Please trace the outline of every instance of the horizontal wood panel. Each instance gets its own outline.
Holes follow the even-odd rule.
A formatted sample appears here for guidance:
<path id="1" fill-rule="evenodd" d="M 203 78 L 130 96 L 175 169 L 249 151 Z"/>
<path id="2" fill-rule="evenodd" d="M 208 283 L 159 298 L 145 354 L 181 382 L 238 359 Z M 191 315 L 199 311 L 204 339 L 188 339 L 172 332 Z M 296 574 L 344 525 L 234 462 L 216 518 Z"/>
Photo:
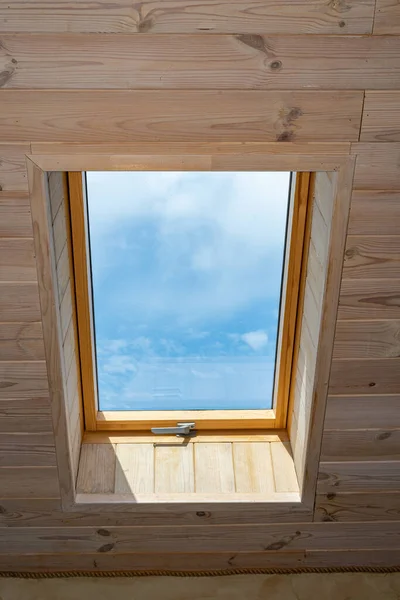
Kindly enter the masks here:
<path id="1" fill-rule="evenodd" d="M 377 428 L 383 428 L 400 427 L 400 412 L 398 409 L 400 405 L 400 395 L 389 395 L 385 396 L 328 396 L 324 425 L 325 430 L 332 429 Z"/>
<path id="2" fill-rule="evenodd" d="M 0 238 L 0 281 L 36 281 L 37 277 L 33 243 L 33 239 L 5 238 Z"/>
<path id="3" fill-rule="evenodd" d="M 358 143 L 352 145 L 352 153 L 357 155 L 356 167 L 354 181 L 354 189 L 371 190 L 399 190 L 400 168 L 400 143 Z"/>
<path id="4" fill-rule="evenodd" d="M 26 399 L 10 398 L 5 397 L 0 399 L 0 431 L 12 433 L 49 433 L 53 431 L 50 412 L 50 402 L 48 397 L 30 397 L 28 393 Z"/>
<path id="5" fill-rule="evenodd" d="M 389 279 L 399 277 L 400 273 L 400 235 L 392 236 L 347 236 L 343 273 L 344 278 L 376 279 L 385 278 Z"/>
<path id="6" fill-rule="evenodd" d="M 341 522 L 348 521 L 352 522 L 363 521 L 393 521 L 400 520 L 400 493 L 350 493 L 338 494 L 332 493 L 325 495 L 317 495 L 316 500 L 315 520 L 327 522 Z"/>
<path id="7" fill-rule="evenodd" d="M 54 438 L 53 433 L 27 434 L 9 433 L 11 434 L 0 434 L 0 466 L 56 466 Z"/>
<path id="8" fill-rule="evenodd" d="M 321 456 L 320 461 L 325 462 L 352 461 L 392 460 L 396 460 L 400 461 L 400 429 L 382 429 L 365 430 L 359 429 L 347 429 L 342 431 L 338 430 L 324 431 L 322 442 Z M 380 410 L 379 404 L 376 404 L 376 411 Z"/>
<path id="9" fill-rule="evenodd" d="M 366 91 L 365 98 L 362 126 L 360 137 L 361 142 L 400 142 L 400 91 L 382 92 L 384 91 Z"/>
<path id="10" fill-rule="evenodd" d="M 317 489 L 317 493 L 356 492 L 385 491 L 399 491 L 400 483 L 400 462 L 396 461 L 386 461 L 366 462 L 321 462 L 319 471 Z"/>
<path id="11" fill-rule="evenodd" d="M 0 237 L 32 237 L 32 222 L 31 218 L 29 197 L 27 194 L 15 192 L 0 192 Z"/>
<path id="12" fill-rule="evenodd" d="M 33 498 L 55 498 L 59 496 L 59 487 L 58 482 L 57 467 L 0 467 L 0 479 L 2 483 L 2 487 L 1 496 L 5 498 L 16 498 L 20 497 Z"/>
<path id="13" fill-rule="evenodd" d="M 68 34 L 39 36 L 1 35 L 0 63 L 3 79 L 3 88 L 26 89 L 183 89 L 330 89 L 395 89 L 400 87 L 400 37 L 322 36 L 271 36 L 240 33 L 235 35 L 191 36 L 142 35 L 138 36 L 114 35 L 101 35 L 91 36 Z"/>
<path id="14" fill-rule="evenodd" d="M 38 0 L 15 0 L 11 3 L 6 0 L 0 0 L 0 32 L 34 32 L 59 33 L 72 32 L 95 33 L 219 33 L 258 33 L 262 31 L 269 33 L 371 33 L 374 11 L 374 0 L 347 0 L 345 4 L 328 3 L 324 0 L 292 0 L 284 5 L 276 0 L 218 0 L 187 0 L 183 1 L 173 0 L 166 4 L 152 0 L 148 0 L 137 6 L 125 0 L 99 0 L 83 3 L 78 0 L 67 1 L 57 1 L 57 11 L 52 4 Z"/>
<path id="15" fill-rule="evenodd" d="M 332 395 L 371 394 L 395 394 L 399 392 L 400 386 L 400 360 L 396 358 L 387 358 L 389 359 L 342 360 L 336 359 L 332 361 L 331 373 L 329 384 L 329 391 Z"/>
<path id="16" fill-rule="evenodd" d="M 351 359 L 362 358 L 389 358 L 400 357 L 400 320 L 376 320 L 374 321 L 337 321 L 336 326 L 333 357 L 340 359 L 347 358 Z"/>
<path id="17" fill-rule="evenodd" d="M 397 0 L 376 0 L 376 7 L 373 32 L 378 35 L 387 34 L 396 34 L 400 33 L 400 6 Z"/>
<path id="18" fill-rule="evenodd" d="M 0 360 L 9 360 L 13 361 L 22 360 L 44 360 L 44 348 L 41 322 L 34 322 L 32 323 L 0 323 Z"/>
<path id="19" fill-rule="evenodd" d="M 117 554 L 127 552 L 137 553 L 144 552 L 156 553 L 174 551 L 178 548 L 182 552 L 235 552 L 239 546 L 244 551 L 274 551 L 283 549 L 288 550 L 310 549 L 366 549 L 391 548 L 395 549 L 399 547 L 400 523 L 370 523 L 367 530 L 363 524 L 343 523 L 333 527 L 323 523 L 268 525 L 246 525 L 239 527 L 220 526 L 216 528 L 212 526 L 176 528 L 167 526 L 154 528 L 151 535 L 144 535 L 144 527 L 110 527 L 106 529 L 89 527 L 64 527 L 62 536 L 57 529 L 32 527 L 27 530 L 20 528 L 0 528 L 0 554 L 22 554 L 50 552 L 58 553 L 75 552 L 84 554 L 93 552 Z"/>
<path id="20" fill-rule="evenodd" d="M 399 235 L 400 210 L 400 191 L 360 191 L 353 191 L 348 230 L 348 235 Z"/>
<path id="21" fill-rule="evenodd" d="M 0 362 L 0 399 L 17 398 L 34 398 L 46 396 L 48 391 L 46 363 L 41 361 L 31 362 L 5 362 Z"/>
<path id="22" fill-rule="evenodd" d="M 346 566 L 365 568 L 366 564 L 371 567 L 397 567 L 400 562 L 400 551 L 395 549 L 382 549 L 378 552 L 374 550 L 309 550 L 261 552 L 189 553 L 125 554 L 96 553 L 78 554 L 42 554 L 38 562 L 38 555 L 0 555 L 2 571 L 49 573 L 49 571 L 87 571 L 99 573 L 106 571 L 123 571 L 142 570 L 149 571 L 160 570 L 172 573 L 183 569 L 195 571 L 228 571 L 234 569 L 278 568 L 321 567 L 334 568 Z M 192 580 L 187 594 L 192 595 Z M 327 576 L 318 574 L 319 581 Z M 357 592 L 363 593 L 363 588 L 358 587 Z M 268 586 L 271 587 L 271 579 L 268 579 Z M 347 579 L 348 575 L 342 577 Z"/>
<path id="23" fill-rule="evenodd" d="M 0 282 L 0 313 L 2 322 L 30 322 L 39 321 L 41 317 L 40 312 L 39 304 L 38 287 L 38 283 L 18 283 Z"/>
<path id="24" fill-rule="evenodd" d="M 0 99 L 2 110 L 0 116 L 0 127 L 4 137 L 14 142 L 27 137 L 33 141 L 109 142 L 139 140 L 154 141 L 158 140 L 261 141 L 353 141 L 358 139 L 363 97 L 363 92 L 300 91 L 296 92 L 232 91 L 165 91 L 161 90 L 145 91 L 32 91 L 0 90 Z"/>
<path id="25" fill-rule="evenodd" d="M 26 171 L 25 156 L 30 153 L 30 144 L 6 144 L 0 143 L 0 192 L 5 191 L 28 191 L 27 173 Z M 0 115 L 3 110 L 2 99 L 0 95 Z M 8 139 L 2 133 L 2 139 Z"/>
<path id="26" fill-rule="evenodd" d="M 400 279 L 358 280 L 343 279 L 341 283 L 341 287 L 338 316 L 338 320 L 357 319 L 365 320 L 370 319 L 400 319 Z"/>

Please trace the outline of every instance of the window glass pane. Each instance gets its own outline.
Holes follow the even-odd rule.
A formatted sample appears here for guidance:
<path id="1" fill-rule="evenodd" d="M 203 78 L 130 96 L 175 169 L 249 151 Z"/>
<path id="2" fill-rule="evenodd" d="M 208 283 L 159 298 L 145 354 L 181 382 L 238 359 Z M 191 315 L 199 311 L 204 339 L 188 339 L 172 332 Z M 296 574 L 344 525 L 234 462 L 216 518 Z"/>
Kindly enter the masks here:
<path id="1" fill-rule="evenodd" d="M 289 172 L 88 172 L 87 176 L 88 200 L 99 402 L 100 410 L 264 409 L 272 406 L 275 361 L 290 179 Z"/>

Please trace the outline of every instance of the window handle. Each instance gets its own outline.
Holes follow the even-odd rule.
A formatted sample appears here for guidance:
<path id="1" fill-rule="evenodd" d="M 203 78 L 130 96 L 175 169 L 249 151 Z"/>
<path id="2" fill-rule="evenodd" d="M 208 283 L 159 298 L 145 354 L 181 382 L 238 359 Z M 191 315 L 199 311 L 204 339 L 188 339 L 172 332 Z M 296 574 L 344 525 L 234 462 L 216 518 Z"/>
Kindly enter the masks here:
<path id="1" fill-rule="evenodd" d="M 177 427 L 159 427 L 151 428 L 151 432 L 157 435 L 161 435 L 165 434 L 167 435 L 171 434 L 175 434 L 178 436 L 189 436 L 194 433 L 195 425 L 194 421 L 189 423 L 177 423 Z"/>

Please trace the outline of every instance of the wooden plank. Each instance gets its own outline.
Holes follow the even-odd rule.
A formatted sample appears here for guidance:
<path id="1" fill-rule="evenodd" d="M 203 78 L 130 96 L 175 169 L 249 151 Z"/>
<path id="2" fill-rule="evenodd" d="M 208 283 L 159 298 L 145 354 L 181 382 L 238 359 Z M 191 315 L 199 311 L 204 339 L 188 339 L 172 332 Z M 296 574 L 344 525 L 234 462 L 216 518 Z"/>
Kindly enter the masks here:
<path id="1" fill-rule="evenodd" d="M 388 395 L 386 396 L 329 396 L 328 399 L 325 420 L 325 430 L 333 429 L 378 428 L 387 428 L 400 427 L 400 416 L 398 408 L 400 401 L 400 395 Z"/>
<path id="2" fill-rule="evenodd" d="M 5 433 L 0 434 L 0 467 L 7 467 L 52 466 L 56 466 L 56 459 L 53 432 L 45 434 L 41 433 L 37 434 Z"/>
<path id="3" fill-rule="evenodd" d="M 77 492 L 84 493 L 114 493 L 115 468 L 115 448 L 111 445 L 97 444 L 90 445 L 88 444 L 82 447 L 77 483 Z"/>
<path id="4" fill-rule="evenodd" d="M 274 491 L 274 476 L 272 467 L 271 450 L 271 444 L 266 442 L 249 442 L 241 443 L 235 442 L 232 447 L 233 451 L 233 458 L 236 492 L 241 493 L 262 493 L 267 494 Z"/>
<path id="5" fill-rule="evenodd" d="M 23 282 L 19 283 L 0 282 L 0 313 L 2 322 L 34 322 L 40 320 L 40 314 L 38 290 L 38 283 L 27 283 Z"/>
<path id="6" fill-rule="evenodd" d="M 158 140 L 171 141 L 295 141 L 354 141 L 358 139 L 363 99 L 363 92 L 298 91 L 290 92 L 241 91 L 145 90 L 80 91 L 76 90 L 56 91 L 0 90 L 1 106 L 0 125 L 4 138 L 17 142 L 28 137 L 31 141 L 84 142 L 106 142 Z"/>
<path id="7" fill-rule="evenodd" d="M 24 192 L 28 192 L 28 187 L 26 167 L 26 155 L 30 153 L 30 143 L 20 144 L 6 144 L 0 143 L 0 192 L 13 192 L 17 191 Z M 3 133 L 1 138 L 6 139 Z"/>
<path id="8" fill-rule="evenodd" d="M 240 0 L 223 1 L 201 0 L 170 1 L 168 5 L 156 4 L 148 0 L 139 5 L 135 5 L 123 0 L 118 0 L 111 3 L 105 0 L 82 4 L 79 0 L 57 1 L 57 7 L 38 0 L 14 0 L 11 4 L 5 0 L 0 0 L 0 32 L 55 33 L 173 33 L 235 33 L 239 31 L 243 33 L 291 33 L 359 34 L 371 32 L 374 12 L 374 0 L 347 0 L 346 5 L 327 3 L 323 0 L 292 0 L 286 6 L 274 0 L 248 0 L 244 2 Z"/>
<path id="9" fill-rule="evenodd" d="M 373 32 L 377 35 L 388 34 L 400 34 L 400 7 L 397 0 L 376 0 L 376 7 Z"/>
<path id="10" fill-rule="evenodd" d="M 2 488 L 1 495 L 5 498 L 17 498 L 21 497 L 30 498 L 55 498 L 59 497 L 59 484 L 58 480 L 57 467 L 0 467 L 0 479 L 2 483 Z"/>
<path id="11" fill-rule="evenodd" d="M 205 443 L 203 444 L 196 444 L 194 457 L 195 465 L 195 488 L 196 492 L 201 493 L 213 492 L 214 493 L 231 493 L 235 492 L 235 481 L 231 443 Z"/>
<path id="12" fill-rule="evenodd" d="M 237 552 L 238 547 L 245 552 L 276 552 L 276 550 L 304 550 L 306 545 L 308 550 L 361 549 L 375 549 L 386 548 L 395 550 L 399 548 L 400 522 L 377 523 L 369 523 L 368 529 L 363 523 L 339 523 L 335 526 L 325 523 L 287 524 L 273 525 L 257 524 L 238 527 L 227 526 L 179 527 L 163 526 L 152 528 L 151 535 L 145 535 L 144 527 L 114 526 L 106 528 L 65 526 L 61 537 L 57 528 L 33 527 L 26 529 L 20 527 L 0 528 L 0 554 L 18 555 L 48 553 L 60 554 L 75 552 L 79 554 L 109 552 L 113 554 L 147 552 L 151 553 L 174 552 L 177 548 L 181 552 Z"/>
<path id="13" fill-rule="evenodd" d="M 18 362 L 5 362 L 0 362 L 0 398 L 6 399 L 11 398 L 24 398 L 29 397 L 34 398 L 48 396 L 48 386 L 46 364 L 44 361 Z"/>
<path id="14" fill-rule="evenodd" d="M 343 277 L 350 279 L 360 278 L 361 279 L 378 279 L 385 278 L 389 279 L 398 277 L 400 273 L 400 235 L 392 236 L 348 236 L 347 238 L 343 272 Z"/>
<path id="15" fill-rule="evenodd" d="M 61 302 L 60 307 L 60 322 L 61 330 L 62 342 L 64 342 L 69 328 L 73 318 L 73 308 L 71 290 L 71 282 L 69 281 Z"/>
<path id="16" fill-rule="evenodd" d="M 63 175 L 59 172 L 52 172 L 47 174 L 49 194 L 50 203 L 51 217 L 53 225 L 56 217 L 60 208 L 65 200 L 64 195 L 64 179 Z"/>
<path id="17" fill-rule="evenodd" d="M 187 439 L 183 438 L 178 438 L 174 441 L 174 445 L 179 444 L 180 446 L 201 443 L 232 442 L 284 442 L 289 440 L 286 430 L 258 430 L 237 429 L 233 430 L 199 430 L 196 435 Z M 119 432 L 90 432 L 85 432 L 83 443 L 131 444 L 146 443 L 155 444 L 154 434 L 145 431 Z M 169 444 L 171 441 L 171 435 L 157 435 L 157 443 L 164 443 Z"/>
<path id="18" fill-rule="evenodd" d="M 0 399 L 0 431 L 10 433 L 42 433 L 44 434 L 53 432 L 50 410 L 50 402 L 49 398 L 45 396 L 41 397 L 39 396 L 35 397 L 33 393 L 22 399 L 14 398 L 4 398 Z"/>
<path id="19" fill-rule="evenodd" d="M 0 237 L 10 237 L 14 238 L 21 237 L 32 237 L 32 224 L 30 210 L 30 203 L 28 195 L 20 192 L 4 192 L 0 191 Z"/>
<path id="20" fill-rule="evenodd" d="M 154 493 L 154 446 L 151 444 L 117 444 L 115 452 L 115 493 L 120 494 L 150 493 Z M 105 446 L 110 449 L 114 446 Z"/>
<path id="21" fill-rule="evenodd" d="M 360 142 L 400 142 L 400 91 L 366 91 L 361 131 L 360 138 Z"/>
<path id="22" fill-rule="evenodd" d="M 184 445 L 164 444 L 156 443 L 154 449 L 155 455 L 154 459 L 155 469 L 155 482 L 154 489 L 156 493 L 183 493 L 195 491 L 194 482 L 194 459 L 193 444 Z"/>
<path id="23" fill-rule="evenodd" d="M 374 394 L 380 395 L 385 394 L 397 394 L 400 388 L 400 361 L 396 358 L 389 358 L 387 359 L 368 359 L 342 360 L 336 359 L 332 361 L 331 373 L 329 383 L 329 392 L 333 395 L 351 395 L 352 393 L 358 395 L 363 394 L 367 395 Z"/>
<path id="24" fill-rule="evenodd" d="M 56 264 L 59 260 L 62 252 L 66 244 L 67 238 L 66 223 L 65 206 L 63 202 L 59 208 L 53 222 L 53 234 L 54 244 L 55 258 Z"/>
<path id="25" fill-rule="evenodd" d="M 400 279 L 358 280 L 353 280 L 343 279 L 341 283 L 341 289 L 338 316 L 338 320 L 345 320 L 390 319 L 400 319 Z"/>
<path id="26" fill-rule="evenodd" d="M 391 358 L 400 357 L 400 320 L 375 320 L 371 321 L 337 321 L 336 328 L 333 358 L 337 359 L 378 358 Z"/>
<path id="27" fill-rule="evenodd" d="M 36 265 L 34 256 L 33 239 L 4 238 L 0 238 L 0 281 L 36 281 L 37 277 L 36 270 Z"/>
<path id="28" fill-rule="evenodd" d="M 360 191 L 353 191 L 348 231 L 348 235 L 398 235 L 399 231 L 398 224 L 400 220 L 400 191 L 376 191 L 358 190 Z"/>
<path id="29" fill-rule="evenodd" d="M 357 461 L 388 460 L 400 461 L 400 429 L 391 429 L 373 429 L 369 430 L 355 429 L 348 429 L 341 431 L 332 430 L 324 432 L 321 451 L 321 462 Z M 376 406 L 377 413 L 380 409 L 379 405 Z"/>
<path id="30" fill-rule="evenodd" d="M 354 522 L 361 521 L 365 522 L 370 521 L 395 521 L 400 519 L 400 494 L 395 492 L 385 492 L 383 493 L 332 493 L 324 495 L 317 495 L 316 499 L 315 518 L 316 521 L 333 522 L 342 522 L 349 521 Z"/>
<path id="31" fill-rule="evenodd" d="M 317 490 L 319 494 L 324 493 L 351 492 L 394 491 L 398 492 L 400 484 L 400 462 L 394 461 L 386 461 L 366 462 L 334 462 L 320 463 L 320 469 Z"/>
<path id="32" fill-rule="evenodd" d="M 8 360 L 13 361 L 24 360 L 44 360 L 44 349 L 42 329 L 40 321 L 31 323 L 0 323 L 0 360 Z"/>
<path id="33" fill-rule="evenodd" d="M 59 260 L 56 267 L 57 274 L 57 278 L 58 296 L 60 304 L 61 304 L 70 281 L 70 271 L 69 252 L 67 242 L 61 252 Z"/>
<path id="34" fill-rule="evenodd" d="M 240 34 L 207 36 L 191 35 L 168 36 L 151 34 L 136 36 L 99 34 L 94 36 L 65 33 L 28 36 L 24 34 L 2 35 L 2 49 L 0 53 L 0 67 L 3 77 L 3 88 L 16 89 L 166 89 L 277 89 L 281 90 L 314 89 L 382 90 L 399 88 L 400 82 L 400 68 L 398 58 L 400 51 L 400 37 L 394 36 L 306 36 L 302 35 L 276 36 L 259 35 L 262 29 L 255 34 L 245 34 L 240 27 Z"/>
<path id="35" fill-rule="evenodd" d="M 218 142 L 214 141 L 194 142 L 190 141 L 180 142 L 133 142 L 103 143 L 77 143 L 39 142 L 30 144 L 32 155 L 36 161 L 39 154 L 56 159 L 61 155 L 73 157 L 77 155 L 88 156 L 96 155 L 99 160 L 103 157 L 112 156 L 125 156 L 134 155 L 151 157 L 156 155 L 165 157 L 194 155 L 203 156 L 215 156 L 219 155 L 230 156 L 251 154 L 254 159 L 257 155 L 282 156 L 282 145 L 278 142 Z M 350 153 L 351 144 L 344 142 L 319 142 L 293 143 L 287 142 L 284 147 L 285 151 L 284 155 L 294 157 L 300 155 L 342 157 Z"/>
<path id="36" fill-rule="evenodd" d="M 275 485 L 276 492 L 283 492 L 298 491 L 299 486 L 294 466 L 290 443 L 283 443 L 281 444 L 277 443 L 275 444 L 271 444 L 271 451 Z"/>
<path id="37" fill-rule="evenodd" d="M 352 145 L 352 153 L 357 155 L 356 169 L 354 183 L 354 189 L 361 190 L 399 190 L 400 164 L 400 143 L 358 143 Z"/>

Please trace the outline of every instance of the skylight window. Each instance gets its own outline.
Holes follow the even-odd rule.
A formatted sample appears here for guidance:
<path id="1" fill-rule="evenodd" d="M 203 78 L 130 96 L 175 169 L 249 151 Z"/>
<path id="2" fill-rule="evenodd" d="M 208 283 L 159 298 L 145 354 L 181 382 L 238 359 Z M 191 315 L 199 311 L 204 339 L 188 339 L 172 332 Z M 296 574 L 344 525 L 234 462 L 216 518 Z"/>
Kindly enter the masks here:
<path id="1" fill-rule="evenodd" d="M 274 382 L 291 174 L 283 172 L 88 172 L 87 177 L 87 194 L 99 411 L 154 411 L 271 409 L 273 405 Z"/>

